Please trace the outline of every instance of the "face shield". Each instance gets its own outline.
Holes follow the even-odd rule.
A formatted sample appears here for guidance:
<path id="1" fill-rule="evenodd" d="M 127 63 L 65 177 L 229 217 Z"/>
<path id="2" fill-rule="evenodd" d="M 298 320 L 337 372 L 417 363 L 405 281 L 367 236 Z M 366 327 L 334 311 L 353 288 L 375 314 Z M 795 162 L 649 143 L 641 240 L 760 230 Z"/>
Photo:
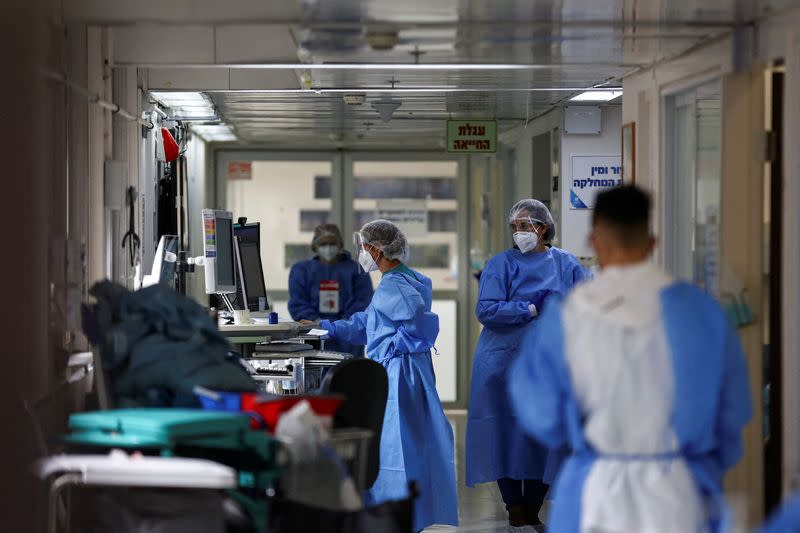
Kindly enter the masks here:
<path id="1" fill-rule="evenodd" d="M 509 223 L 512 233 L 536 233 L 541 236 L 546 230 L 546 223 L 529 216 L 520 216 L 511 220 Z"/>
<path id="2" fill-rule="evenodd" d="M 378 270 L 378 266 L 373 256 L 364 246 L 372 246 L 366 243 L 361 233 L 362 232 L 355 232 L 353 236 L 355 254 L 361 269 L 366 273 L 372 272 Z"/>

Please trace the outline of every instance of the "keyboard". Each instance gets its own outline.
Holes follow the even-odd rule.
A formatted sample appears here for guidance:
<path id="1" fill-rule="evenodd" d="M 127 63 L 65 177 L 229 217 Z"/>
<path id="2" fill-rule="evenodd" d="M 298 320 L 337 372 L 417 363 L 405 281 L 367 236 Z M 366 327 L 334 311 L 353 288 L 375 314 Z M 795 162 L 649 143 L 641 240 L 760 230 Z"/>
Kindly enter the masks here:
<path id="1" fill-rule="evenodd" d="M 306 357 L 313 358 L 325 359 L 338 360 L 343 360 L 351 358 L 352 356 L 351 354 L 347 354 L 336 352 L 321 351 L 306 355 Z"/>
<path id="2" fill-rule="evenodd" d="M 256 352 L 281 353 L 292 353 L 310 351 L 314 349 L 311 345 L 307 344 L 293 343 L 276 343 L 258 344 L 254 347 Z"/>

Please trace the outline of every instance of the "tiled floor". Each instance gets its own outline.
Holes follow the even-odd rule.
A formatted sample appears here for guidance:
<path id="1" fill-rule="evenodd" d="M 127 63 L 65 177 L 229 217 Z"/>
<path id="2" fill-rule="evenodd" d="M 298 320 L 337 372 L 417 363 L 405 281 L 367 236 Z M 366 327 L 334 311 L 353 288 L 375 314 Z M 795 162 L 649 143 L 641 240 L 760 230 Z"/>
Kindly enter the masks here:
<path id="1" fill-rule="evenodd" d="M 493 533 L 505 533 L 507 521 L 506 511 L 496 484 L 485 484 L 470 488 L 465 485 L 465 449 L 466 413 L 451 413 L 447 415 L 453 425 L 455 439 L 459 516 L 459 528 L 439 526 L 427 528 L 425 532 Z M 546 508 L 540 517 L 545 518 Z"/>

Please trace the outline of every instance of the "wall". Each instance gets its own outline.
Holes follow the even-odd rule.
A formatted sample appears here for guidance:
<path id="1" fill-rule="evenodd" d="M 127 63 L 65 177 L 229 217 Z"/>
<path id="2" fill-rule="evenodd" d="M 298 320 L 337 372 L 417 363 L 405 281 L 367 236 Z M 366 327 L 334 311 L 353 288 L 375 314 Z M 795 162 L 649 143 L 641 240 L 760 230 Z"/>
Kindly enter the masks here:
<path id="1" fill-rule="evenodd" d="M 563 135 L 563 113 L 559 107 L 524 126 L 506 133 L 500 138 L 501 142 L 514 148 L 515 172 L 512 182 L 515 200 L 532 197 L 535 190 L 552 190 L 551 175 L 542 176 L 536 175 L 535 169 L 542 166 L 533 164 L 532 155 L 532 143 L 534 137 L 558 129 L 560 142 L 558 148 L 560 153 L 558 173 L 560 194 L 546 198 L 536 198 L 545 201 L 549 201 L 557 226 L 555 244 L 579 257 L 590 257 L 592 253 L 588 246 L 587 239 L 591 217 L 591 210 L 573 210 L 569 208 L 569 186 L 572 176 L 572 155 L 619 155 L 622 117 L 622 110 L 620 105 L 607 105 L 602 107 L 602 133 L 598 135 Z M 554 147 L 551 141 L 551 152 Z"/>
<path id="2" fill-rule="evenodd" d="M 753 301 L 758 301 L 764 287 L 760 254 L 742 254 L 739 244 L 745 239 L 750 250 L 763 249 L 761 176 L 764 162 L 763 69 L 768 62 L 781 57 L 787 57 L 787 95 L 795 95 L 800 87 L 800 40 L 797 28 L 800 21 L 800 9 L 791 13 L 783 12 L 778 16 L 759 21 L 754 31 L 741 30 L 691 54 L 626 79 L 624 83 L 623 122 L 635 121 L 637 125 L 637 181 L 653 191 L 656 199 L 656 232 L 667 231 L 663 194 L 665 165 L 669 158 L 664 141 L 665 121 L 663 104 L 665 97 L 715 79 L 723 80 L 723 109 L 722 258 L 746 284 Z M 800 436 L 798 432 L 800 397 L 798 390 L 800 339 L 796 325 L 800 304 L 800 252 L 798 248 L 800 220 L 796 206 L 800 200 L 800 165 L 796 150 L 787 150 L 784 162 L 783 279 L 783 338 L 782 353 L 783 375 L 783 491 L 788 493 L 800 467 Z M 745 431 L 745 458 L 726 480 L 729 491 L 746 495 L 748 517 L 752 525 L 763 515 L 762 400 L 762 322 L 759 318 L 755 324 L 739 332 L 747 354 L 755 412 L 753 420 Z M 786 98 L 784 146 L 794 146 L 800 130 L 800 112 L 795 97 Z M 663 265 L 664 252 L 659 248 L 657 256 Z"/>
<path id="3" fill-rule="evenodd" d="M 665 130 L 663 98 L 720 77 L 733 68 L 733 39 L 727 38 L 699 50 L 693 54 L 639 73 L 626 78 L 623 83 L 622 124 L 634 122 L 636 126 L 636 183 L 652 192 L 655 198 L 653 224 L 656 235 L 660 234 L 665 226 L 665 217 L 661 195 L 663 187 L 662 178 L 665 166 L 662 134 Z M 664 250 L 658 245 L 655 256 L 658 262 L 664 265 Z"/>
<path id="4" fill-rule="evenodd" d="M 621 119 L 622 113 L 621 106 L 616 105 L 602 106 L 602 131 L 600 135 L 562 135 L 561 146 L 561 174 L 560 187 L 561 233 L 560 246 L 580 258 L 594 256 L 588 244 L 588 236 L 591 226 L 591 209 L 576 210 L 570 208 L 570 185 L 572 181 L 572 156 L 619 156 L 621 152 Z"/>
<path id="5" fill-rule="evenodd" d="M 66 25 L 42 15 L 59 13 L 54 2 L 34 0 L 14 7 L 14 13 L 0 15 L 0 63 L 8 81 L 0 89 L 4 103 L 3 120 L 10 125 L 0 145 L 6 177 L 4 184 L 5 204 L 2 213 L 3 243 L 9 260 L 3 262 L 2 275 L 6 282 L 3 347 L 0 354 L 7 369 L 0 378 L 0 419 L 14 436 L 0 445 L 0 464 L 5 480 L 0 492 L 4 507 L 3 526 L 8 531 L 36 531 L 32 518 L 38 494 L 31 485 L 30 460 L 54 450 L 56 435 L 65 432 L 67 415 L 80 407 L 81 389 L 66 384 L 65 371 L 69 354 L 86 347 L 80 331 L 80 305 L 87 300 L 87 288 L 103 274 L 104 256 L 102 208 L 103 172 L 109 114 L 88 103 L 86 98 L 59 81 L 44 77 L 40 71 L 64 73 L 76 84 L 107 96 L 103 59 L 104 41 L 102 34 L 81 25 Z"/>

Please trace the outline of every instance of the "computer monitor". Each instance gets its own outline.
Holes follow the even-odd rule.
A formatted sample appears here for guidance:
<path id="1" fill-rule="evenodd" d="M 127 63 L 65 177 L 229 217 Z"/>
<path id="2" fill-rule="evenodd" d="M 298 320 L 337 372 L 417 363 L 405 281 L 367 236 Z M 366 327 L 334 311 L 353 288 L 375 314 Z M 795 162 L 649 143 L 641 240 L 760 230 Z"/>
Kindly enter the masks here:
<path id="1" fill-rule="evenodd" d="M 236 292 L 236 284 L 233 225 L 233 217 L 232 212 L 208 209 L 203 209 L 202 214 L 203 218 L 204 248 L 204 262 L 206 294 L 232 294 Z"/>
<path id="2" fill-rule="evenodd" d="M 253 311 L 268 310 L 268 303 L 262 264 L 259 247 L 256 243 L 243 241 L 236 237 L 237 254 L 236 254 L 239 279 L 239 296 L 241 304 L 239 307 Z M 263 310 L 259 305 L 263 300 Z"/>
<path id="3" fill-rule="evenodd" d="M 256 222 L 257 223 L 249 223 L 244 225 L 236 224 L 234 226 L 234 233 L 235 237 L 239 238 L 240 242 L 247 243 L 255 243 L 260 249 L 260 223 Z"/>

